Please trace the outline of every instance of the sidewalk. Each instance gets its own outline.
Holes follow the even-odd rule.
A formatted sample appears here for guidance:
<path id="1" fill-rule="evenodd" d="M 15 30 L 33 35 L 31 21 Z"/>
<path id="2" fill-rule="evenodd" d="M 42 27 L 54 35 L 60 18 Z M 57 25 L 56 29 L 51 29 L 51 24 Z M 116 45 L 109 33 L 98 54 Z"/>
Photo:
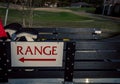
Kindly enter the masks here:
<path id="1" fill-rule="evenodd" d="M 89 15 L 93 17 L 100 18 L 107 20 L 109 20 L 120 23 L 120 17 L 115 17 L 111 16 L 101 15 L 97 14 L 87 13 Z"/>
<path id="2" fill-rule="evenodd" d="M 54 79 L 56 78 L 51 79 L 45 78 L 47 79 L 44 78 L 42 79 L 9 79 L 9 82 L 7 83 L 0 83 L 1 84 L 63 84 L 64 80 L 62 79 Z M 91 79 L 87 78 L 83 78 L 79 79 L 75 79 L 73 80 L 73 84 L 84 84 L 88 83 L 93 84 L 120 84 L 120 78 L 89 78 Z"/>

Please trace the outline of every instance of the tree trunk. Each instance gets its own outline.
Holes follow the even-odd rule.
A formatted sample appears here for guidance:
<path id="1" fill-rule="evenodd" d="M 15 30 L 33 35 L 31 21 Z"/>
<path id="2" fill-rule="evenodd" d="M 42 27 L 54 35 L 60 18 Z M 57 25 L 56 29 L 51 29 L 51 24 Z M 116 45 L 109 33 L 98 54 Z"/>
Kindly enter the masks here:
<path id="1" fill-rule="evenodd" d="M 24 0 L 20 0 L 20 2 L 22 6 L 22 24 L 25 28 L 26 27 L 26 23 L 25 12 L 25 5 Z"/>
<path id="2" fill-rule="evenodd" d="M 29 27 L 32 27 L 33 21 L 33 11 L 32 4 L 32 0 L 30 0 L 29 5 L 30 10 L 29 21 Z"/>

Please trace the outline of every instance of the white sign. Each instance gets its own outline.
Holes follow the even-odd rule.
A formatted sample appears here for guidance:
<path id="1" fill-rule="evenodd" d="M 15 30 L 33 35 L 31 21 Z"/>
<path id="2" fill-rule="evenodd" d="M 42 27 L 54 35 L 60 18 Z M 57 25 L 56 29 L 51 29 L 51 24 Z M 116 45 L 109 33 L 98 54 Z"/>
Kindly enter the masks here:
<path id="1" fill-rule="evenodd" d="M 11 65 L 14 67 L 62 67 L 63 55 L 63 47 L 64 43 L 62 42 L 11 42 Z"/>

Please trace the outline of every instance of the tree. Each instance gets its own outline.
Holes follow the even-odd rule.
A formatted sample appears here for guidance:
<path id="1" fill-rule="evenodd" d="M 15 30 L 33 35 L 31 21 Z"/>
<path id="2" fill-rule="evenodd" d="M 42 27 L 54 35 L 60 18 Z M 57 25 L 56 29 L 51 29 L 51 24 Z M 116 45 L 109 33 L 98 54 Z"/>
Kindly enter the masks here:
<path id="1" fill-rule="evenodd" d="M 72 0 L 59 0 L 59 6 L 63 6 L 62 7 L 66 6 L 70 6 L 72 2 Z"/>
<path id="2" fill-rule="evenodd" d="M 33 8 L 32 10 L 33 4 L 33 0 L 20 0 L 20 4 L 22 5 L 22 17 L 23 15 L 22 20 L 24 28 L 25 27 L 27 23 L 27 19 L 28 21 L 28 26 L 31 27 L 33 23 Z"/>
<path id="3" fill-rule="evenodd" d="M 100 5 L 104 3 L 102 2 L 105 0 L 89 0 L 89 3 L 96 5 Z"/>
<path id="4" fill-rule="evenodd" d="M 42 7 L 44 2 L 44 0 L 33 0 L 34 6 L 37 7 Z"/>
<path id="5" fill-rule="evenodd" d="M 14 4 L 17 5 L 15 4 L 19 1 L 17 0 L 13 0 Z"/>

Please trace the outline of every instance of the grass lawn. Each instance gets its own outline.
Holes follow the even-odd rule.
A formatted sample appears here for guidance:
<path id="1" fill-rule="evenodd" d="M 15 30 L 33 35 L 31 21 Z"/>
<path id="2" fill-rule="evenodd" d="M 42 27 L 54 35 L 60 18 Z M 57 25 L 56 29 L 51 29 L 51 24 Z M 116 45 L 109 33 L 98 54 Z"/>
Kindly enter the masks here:
<path id="1" fill-rule="evenodd" d="M 53 12 L 39 11 L 35 11 L 34 14 L 34 20 L 41 21 L 46 21 L 50 22 L 48 21 L 62 22 L 74 22 L 79 21 L 90 20 L 91 18 L 81 16 L 70 13 L 66 12 Z"/>
<path id="2" fill-rule="evenodd" d="M 37 24 L 40 24 L 44 22 L 49 24 L 49 23 L 54 22 L 54 23 L 51 23 L 54 25 L 55 22 L 56 25 L 56 23 L 60 22 L 60 25 L 63 21 L 64 23 L 67 22 L 65 23 L 74 22 L 72 23 L 76 22 L 79 22 L 89 20 L 91 20 L 91 18 L 83 16 L 76 15 L 71 13 L 65 12 L 53 12 L 39 11 L 34 11 L 33 18 L 35 27 Z M 22 16 L 23 18 L 22 13 L 22 11 L 18 10 L 12 10 L 14 9 L 10 10 L 9 9 L 8 23 L 17 22 L 23 23 L 21 22 L 22 20 Z M 3 8 L 1 8 L 0 11 L 0 15 L 4 21 L 5 12 L 5 9 Z M 26 15 L 25 17 L 28 21 L 29 19 L 29 12 L 27 11 L 25 11 Z M 50 26 L 48 25 L 46 24 L 46 26 Z M 41 24 L 40 26 L 42 26 Z"/>
<path id="3" fill-rule="evenodd" d="M 78 28 L 101 28 L 105 33 L 108 32 L 109 32 L 109 35 L 116 33 L 118 33 L 116 34 L 120 33 L 120 23 L 109 20 L 106 20 L 103 18 L 104 19 L 92 18 L 88 16 L 81 16 L 73 13 L 65 12 L 55 12 L 39 11 L 34 11 L 33 18 L 33 27 L 63 27 Z M 18 10 L 13 10 L 13 9 L 9 11 L 8 21 L 8 25 L 10 23 L 17 22 L 22 24 L 22 11 Z M 0 8 L 0 18 L 1 16 L 3 21 L 4 21 L 5 11 L 5 9 L 4 8 Z M 28 23 L 30 19 L 29 18 L 29 12 L 27 11 L 25 11 L 27 15 L 25 17 L 27 22 L 25 23 Z M 77 9 L 71 9 L 74 10 L 79 10 Z M 84 9 L 79 9 L 82 10 Z"/>

